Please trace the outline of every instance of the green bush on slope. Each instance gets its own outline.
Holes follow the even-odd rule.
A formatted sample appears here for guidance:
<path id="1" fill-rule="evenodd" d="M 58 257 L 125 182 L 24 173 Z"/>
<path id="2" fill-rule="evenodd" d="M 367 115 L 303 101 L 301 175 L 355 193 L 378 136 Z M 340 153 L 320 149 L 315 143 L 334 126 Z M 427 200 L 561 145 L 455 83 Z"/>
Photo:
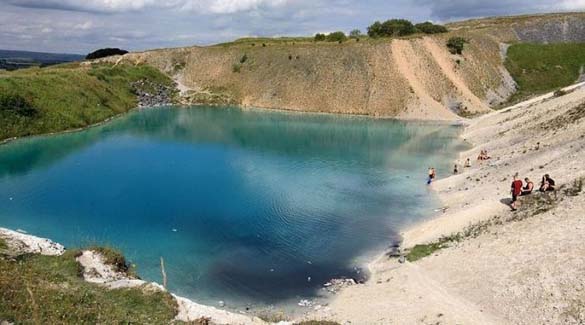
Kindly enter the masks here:
<path id="1" fill-rule="evenodd" d="M 154 68 L 144 65 L 136 66 L 120 65 L 114 67 L 110 65 L 95 65 L 88 67 L 70 64 L 41 69 L 34 68 L 8 72 L 0 72 L 0 140 L 8 138 L 62 131 L 91 125 L 136 107 L 137 101 L 130 84 L 134 81 L 145 79 L 168 86 L 173 82 L 166 76 Z"/>

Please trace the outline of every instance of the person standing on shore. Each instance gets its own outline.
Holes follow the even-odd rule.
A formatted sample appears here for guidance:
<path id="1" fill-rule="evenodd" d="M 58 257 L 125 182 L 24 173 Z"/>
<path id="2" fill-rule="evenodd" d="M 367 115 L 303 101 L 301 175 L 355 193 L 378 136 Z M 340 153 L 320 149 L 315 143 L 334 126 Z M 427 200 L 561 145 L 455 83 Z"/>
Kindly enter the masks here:
<path id="1" fill-rule="evenodd" d="M 513 178 L 513 181 L 511 185 L 512 202 L 510 204 L 512 211 L 517 211 L 516 204 L 518 196 L 520 196 L 522 192 L 522 188 L 523 184 L 521 180 L 518 179 L 518 173 L 516 173 Z"/>
<path id="2" fill-rule="evenodd" d="M 430 185 L 435 178 L 436 177 L 436 173 L 434 167 L 430 167 L 428 173 L 428 178 L 427 185 Z"/>

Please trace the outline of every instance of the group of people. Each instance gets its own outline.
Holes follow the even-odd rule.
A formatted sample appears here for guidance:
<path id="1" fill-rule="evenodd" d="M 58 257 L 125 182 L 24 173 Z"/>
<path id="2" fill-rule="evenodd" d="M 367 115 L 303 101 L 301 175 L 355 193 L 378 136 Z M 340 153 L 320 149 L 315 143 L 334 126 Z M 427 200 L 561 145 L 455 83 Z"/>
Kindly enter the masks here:
<path id="1" fill-rule="evenodd" d="M 464 164 L 464 168 L 469 168 L 471 167 L 471 163 L 470 158 L 467 158 Z M 455 164 L 453 169 L 453 173 L 456 174 L 460 173 L 459 172 L 459 166 L 456 164 Z M 487 155 L 487 152 L 486 153 Z"/>
<path id="2" fill-rule="evenodd" d="M 480 153 L 477 158 L 478 161 L 482 161 L 491 159 L 491 158 L 488 154 L 487 150 L 481 150 Z"/>
<path id="3" fill-rule="evenodd" d="M 515 174 L 511 187 L 512 201 L 510 205 L 513 212 L 517 210 L 517 201 L 519 196 L 524 196 L 529 195 L 533 192 L 534 188 L 534 184 L 527 176 L 524 180 L 525 184 L 519 178 L 518 174 Z M 545 174 L 542 178 L 540 186 L 539 191 L 542 192 L 554 191 L 556 186 L 555 181 L 551 178 L 549 174 Z"/>

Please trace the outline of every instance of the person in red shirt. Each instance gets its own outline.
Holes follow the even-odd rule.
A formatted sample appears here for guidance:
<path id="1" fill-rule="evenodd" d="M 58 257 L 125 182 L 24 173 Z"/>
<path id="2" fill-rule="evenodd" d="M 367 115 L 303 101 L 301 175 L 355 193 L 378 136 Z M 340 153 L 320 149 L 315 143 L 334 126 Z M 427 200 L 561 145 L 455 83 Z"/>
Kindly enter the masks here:
<path id="1" fill-rule="evenodd" d="M 522 192 L 522 188 L 523 184 L 521 180 L 518 179 L 518 174 L 515 174 L 513 180 L 511 187 L 512 200 L 511 205 L 512 211 L 517 211 L 516 204 L 518 196 L 520 196 Z"/>

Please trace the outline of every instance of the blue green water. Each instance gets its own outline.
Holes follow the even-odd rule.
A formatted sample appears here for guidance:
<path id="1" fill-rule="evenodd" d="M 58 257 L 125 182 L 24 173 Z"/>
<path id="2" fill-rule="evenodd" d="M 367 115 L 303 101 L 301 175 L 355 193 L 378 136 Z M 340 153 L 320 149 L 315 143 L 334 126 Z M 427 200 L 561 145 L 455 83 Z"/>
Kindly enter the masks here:
<path id="1" fill-rule="evenodd" d="M 0 226 L 23 230 L 74 247 L 96 244 L 118 247 L 138 268 L 139 273 L 144 279 L 161 282 L 159 258 L 164 257 L 171 291 L 204 303 L 225 300 L 229 305 L 272 304 L 316 295 L 324 282 L 336 277 L 355 276 L 360 257 L 380 250 L 397 240 L 399 228 L 432 214 L 437 202 L 425 183 L 427 168 L 434 165 L 443 175 L 449 171 L 456 151 L 463 145 L 457 138 L 460 129 L 455 126 L 327 115 L 298 114 L 229 108 L 198 108 L 188 109 L 161 108 L 135 112 L 102 126 L 75 133 L 24 139 L 0 147 Z"/>

